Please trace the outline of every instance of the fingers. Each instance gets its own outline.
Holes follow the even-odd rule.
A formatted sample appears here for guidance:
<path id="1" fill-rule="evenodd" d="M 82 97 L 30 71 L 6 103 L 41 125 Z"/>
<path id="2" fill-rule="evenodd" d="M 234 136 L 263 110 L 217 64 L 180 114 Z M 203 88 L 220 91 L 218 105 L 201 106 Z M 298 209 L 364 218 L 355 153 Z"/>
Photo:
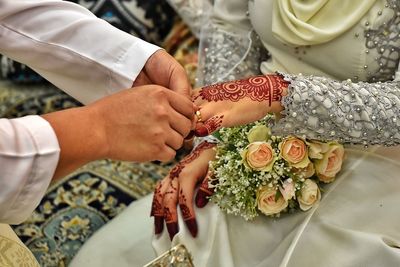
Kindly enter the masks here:
<path id="1" fill-rule="evenodd" d="M 177 150 L 181 148 L 183 144 L 184 139 L 183 135 L 172 129 L 171 129 L 168 134 L 166 141 L 166 145 L 173 149 L 173 150 Z"/>
<path id="2" fill-rule="evenodd" d="M 193 120 L 195 107 L 193 103 L 187 98 L 184 96 L 171 91 L 167 91 L 167 97 L 171 107 L 191 121 Z"/>
<path id="3" fill-rule="evenodd" d="M 178 179 L 171 178 L 173 179 L 170 179 L 168 187 L 164 195 L 163 204 L 163 211 L 166 224 L 169 235 L 171 240 L 172 240 L 174 236 L 178 233 L 179 229 L 177 218 L 177 212 L 178 194 L 179 186 Z"/>
<path id="4" fill-rule="evenodd" d="M 202 123 L 198 123 L 196 126 L 195 133 L 195 135 L 199 137 L 203 137 L 211 134 L 222 127 L 223 126 L 224 116 L 225 115 L 218 115 L 211 117 L 212 118 L 206 120 Z"/>
<path id="5" fill-rule="evenodd" d="M 150 216 L 154 217 L 155 230 L 155 234 L 157 235 L 161 233 L 162 233 L 164 224 L 164 215 L 162 203 L 164 194 L 167 188 L 168 184 L 165 180 L 158 182 L 158 183 L 155 189 L 153 199 L 152 205 L 151 212 Z"/>
<path id="6" fill-rule="evenodd" d="M 191 86 L 188 78 L 186 72 L 182 66 L 180 65 L 174 60 L 175 65 L 172 69 L 171 73 L 171 77 L 169 87 L 172 90 L 190 99 L 192 86 L 191 88 Z"/>
<path id="7" fill-rule="evenodd" d="M 166 162 L 172 160 L 176 155 L 176 150 L 169 146 L 170 145 L 165 144 L 160 152 L 157 153 L 157 158 L 154 159 L 164 162 Z"/>
<path id="8" fill-rule="evenodd" d="M 208 171 L 206 176 L 203 180 L 196 195 L 196 200 L 195 198 L 196 205 L 197 207 L 202 208 L 209 202 L 209 198 L 213 193 L 214 189 L 209 187 L 209 185 L 210 179 L 212 175 L 211 171 Z"/>
<path id="9" fill-rule="evenodd" d="M 170 55 L 166 51 L 162 50 L 158 50 L 147 61 L 145 66 L 146 72 L 151 81 L 156 84 L 164 86 L 181 95 L 188 99 L 190 99 L 191 86 L 186 73 L 183 67 Z"/>
<path id="10" fill-rule="evenodd" d="M 180 207 L 183 219 L 192 236 L 195 237 L 197 236 L 198 230 L 197 222 L 195 218 L 195 216 L 193 204 L 193 199 L 195 184 L 195 179 L 185 179 L 185 177 L 180 177 L 181 183 L 180 182 L 179 199 L 179 207 Z"/>
<path id="11" fill-rule="evenodd" d="M 192 128 L 192 122 L 182 115 L 174 110 L 172 110 L 169 115 L 170 117 L 169 121 L 170 123 L 171 128 L 172 128 L 179 133 L 182 137 L 187 138 Z"/>
<path id="12" fill-rule="evenodd" d="M 136 78 L 132 85 L 132 87 L 134 87 L 144 85 L 151 84 L 151 80 L 150 79 L 145 72 L 146 71 L 141 71 L 137 77 Z"/>

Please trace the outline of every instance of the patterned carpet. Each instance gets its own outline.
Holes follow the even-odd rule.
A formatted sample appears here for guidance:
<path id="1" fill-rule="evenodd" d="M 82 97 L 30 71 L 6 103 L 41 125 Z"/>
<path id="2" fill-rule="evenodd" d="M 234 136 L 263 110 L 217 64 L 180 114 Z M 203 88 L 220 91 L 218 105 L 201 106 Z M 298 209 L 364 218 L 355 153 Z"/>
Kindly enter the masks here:
<path id="1" fill-rule="evenodd" d="M 66 266 L 82 245 L 93 233 L 118 214 L 133 201 L 150 193 L 153 189 L 157 180 L 165 176 L 173 162 L 167 164 L 151 163 L 141 164 L 107 160 L 102 160 L 88 164 L 70 175 L 52 183 L 39 206 L 26 222 L 13 228 L 17 234 L 34 254 L 41 266 Z M 50 85 L 17 85 L 7 81 L 0 81 L 0 117 L 12 118 L 30 114 L 40 114 L 56 110 L 78 106 L 78 102 Z"/>
<path id="2" fill-rule="evenodd" d="M 89 237 L 106 223 L 117 215 L 132 202 L 152 192 L 157 180 L 165 176 L 170 168 L 184 154 L 180 152 L 175 160 L 167 164 L 153 163 L 140 164 L 107 160 L 93 162 L 81 168 L 68 176 L 52 183 L 40 204 L 29 219 L 22 224 L 13 227 L 16 233 L 32 252 L 41 266 L 46 267 L 67 266 L 73 257 Z M 89 0 L 70 0 L 88 8 L 97 15 L 120 29 L 164 47 L 186 70 L 192 83 L 195 83 L 197 64 L 197 41 L 188 28 L 177 17 L 166 1 L 150 0 L 125 0 L 121 1 Z M 0 80 L 0 118 L 12 118 L 35 114 L 42 114 L 58 110 L 79 106 L 80 103 L 49 84 L 31 69 L 4 56 L 0 55 L 0 75 L 9 80 Z M 9 81 L 18 81 L 18 85 Z"/>

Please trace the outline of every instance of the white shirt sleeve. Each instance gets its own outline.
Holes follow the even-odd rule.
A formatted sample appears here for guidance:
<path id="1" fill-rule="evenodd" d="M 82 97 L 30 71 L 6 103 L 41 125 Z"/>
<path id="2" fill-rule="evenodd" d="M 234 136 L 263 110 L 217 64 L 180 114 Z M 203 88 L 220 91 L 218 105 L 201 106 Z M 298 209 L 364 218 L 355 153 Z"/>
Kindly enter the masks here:
<path id="1" fill-rule="evenodd" d="M 85 104 L 122 89 L 130 88 L 133 82 L 144 66 L 148 58 L 160 48 L 119 30 L 103 20 L 98 18 L 85 8 L 73 3 L 57 0 L 0 0 L 0 52 L 12 58 L 29 66 L 58 87 Z"/>
<path id="2" fill-rule="evenodd" d="M 89 103 L 119 90 L 129 88 L 151 55 L 160 48 L 130 35 L 117 29 L 108 23 L 96 17 L 86 9 L 76 4 L 57 0 L 0 0 L 0 53 L 28 65 L 58 87 L 85 104 Z M 17 224 L 26 219 L 40 202 L 51 180 L 58 162 L 60 150 L 56 135 L 48 122 L 37 115 L 12 120 L 0 119 L 0 223 Z"/>
<path id="3" fill-rule="evenodd" d="M 51 180 L 58 162 L 60 150 L 56 135 L 48 122 L 39 116 L 34 115 L 16 119 L 0 119 L 0 223 L 17 224 L 25 220 L 38 205 L 46 190 Z"/>

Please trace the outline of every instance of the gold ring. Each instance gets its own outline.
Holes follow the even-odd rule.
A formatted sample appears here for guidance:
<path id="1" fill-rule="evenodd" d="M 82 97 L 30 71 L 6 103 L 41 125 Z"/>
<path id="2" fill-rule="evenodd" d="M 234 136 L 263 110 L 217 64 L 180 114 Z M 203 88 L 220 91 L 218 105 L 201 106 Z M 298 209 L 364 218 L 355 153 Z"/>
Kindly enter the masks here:
<path id="1" fill-rule="evenodd" d="M 195 114 L 197 118 L 197 122 L 202 122 L 202 118 L 200 110 L 197 110 L 195 113 Z"/>

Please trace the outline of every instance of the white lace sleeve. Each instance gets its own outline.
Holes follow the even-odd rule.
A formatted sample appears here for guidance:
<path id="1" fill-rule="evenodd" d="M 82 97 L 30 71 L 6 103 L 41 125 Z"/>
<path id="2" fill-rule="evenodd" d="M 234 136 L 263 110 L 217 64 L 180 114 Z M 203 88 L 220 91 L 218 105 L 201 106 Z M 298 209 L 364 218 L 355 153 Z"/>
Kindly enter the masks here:
<path id="1" fill-rule="evenodd" d="M 340 82 L 328 78 L 298 75 L 285 75 L 285 79 L 290 82 L 288 93 L 283 99 L 284 113 L 285 117 L 275 126 L 275 132 L 279 134 L 294 134 L 320 140 L 330 140 L 335 139 L 345 143 L 371 145 L 376 144 L 393 145 L 400 144 L 400 81 L 370 83 L 362 82 L 354 83 L 349 80 Z"/>
<path id="2" fill-rule="evenodd" d="M 200 37 L 199 62 L 197 77 L 197 86 L 202 86 L 224 81 L 238 79 L 254 75 L 260 74 L 260 64 L 265 58 L 267 54 L 260 41 L 257 35 L 253 30 L 247 13 L 248 7 L 248 1 L 242 0 L 233 0 L 229 1 L 221 0 L 215 0 L 211 17 L 208 23 L 203 26 Z"/>
<path id="3" fill-rule="evenodd" d="M 189 27 L 195 36 L 199 38 L 201 29 L 205 22 L 209 17 L 211 12 L 212 6 L 210 0 L 166 0 L 172 6 L 182 19 Z"/>

